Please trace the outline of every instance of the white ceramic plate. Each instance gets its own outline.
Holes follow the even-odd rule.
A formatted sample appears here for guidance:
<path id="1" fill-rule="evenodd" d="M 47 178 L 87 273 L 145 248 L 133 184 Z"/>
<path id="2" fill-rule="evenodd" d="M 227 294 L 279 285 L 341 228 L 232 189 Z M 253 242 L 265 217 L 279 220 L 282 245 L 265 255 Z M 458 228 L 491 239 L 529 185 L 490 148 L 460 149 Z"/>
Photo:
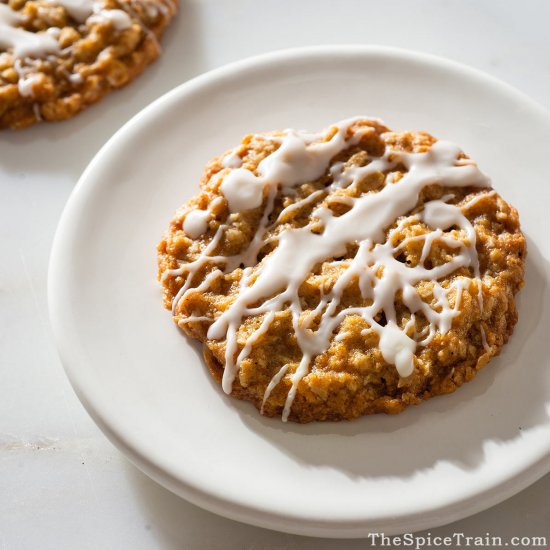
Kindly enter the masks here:
<path id="1" fill-rule="evenodd" d="M 171 91 L 131 120 L 106 144 L 82 176 L 62 216 L 52 252 L 49 282 L 51 320 L 63 363 L 79 397 L 106 435 L 140 468 L 157 481 L 196 504 L 233 519 L 288 532 L 320 536 L 357 537 L 375 531 L 397 533 L 441 525 L 489 507 L 527 486 L 550 469 L 550 357 L 547 350 L 550 304 L 547 276 L 550 253 L 550 186 L 547 181 L 547 150 L 550 139 L 550 116 L 522 94 L 481 73 L 438 58 L 380 47 L 348 46 L 284 51 L 240 62 L 208 73 Z M 529 246 L 526 286 L 519 299 L 520 323 L 502 355 L 456 394 L 437 398 L 394 417 L 377 415 L 349 423 L 298 425 L 262 418 L 251 405 L 228 398 L 212 381 L 195 346 L 180 333 L 163 307 L 156 277 L 156 244 L 177 206 L 195 193 L 204 163 L 238 142 L 245 133 L 293 127 L 315 130 L 358 113 L 382 117 L 393 129 L 422 129 L 460 144 L 480 165 L 503 196 L 518 207 Z"/>

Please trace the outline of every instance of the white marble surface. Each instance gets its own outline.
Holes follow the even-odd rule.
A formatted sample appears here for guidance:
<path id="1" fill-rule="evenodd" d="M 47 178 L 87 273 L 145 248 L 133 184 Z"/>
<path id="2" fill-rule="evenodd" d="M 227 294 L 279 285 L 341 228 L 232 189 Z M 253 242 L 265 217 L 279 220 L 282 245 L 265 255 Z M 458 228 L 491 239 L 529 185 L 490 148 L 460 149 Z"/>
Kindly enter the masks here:
<path id="1" fill-rule="evenodd" d="M 442 55 L 483 70 L 510 83 L 550 109 L 550 35 L 548 31 L 550 4 L 547 0 L 419 0 L 338 0 L 182 0 L 181 13 L 164 38 L 165 55 L 136 82 L 70 122 L 33 128 L 21 133 L 3 132 L 0 136 L 0 459 L 0 549 L 116 548 L 253 549 L 332 549 L 369 547 L 368 541 L 342 541 L 311 539 L 272 532 L 225 520 L 197 508 L 176 497 L 146 478 L 110 445 L 88 417 L 67 382 L 53 343 L 46 312 L 46 280 L 49 251 L 58 217 L 80 173 L 105 140 L 129 118 L 156 97 L 194 75 L 242 57 L 286 47 L 324 43 L 364 43 L 389 45 Z M 442 536 L 455 532 L 501 536 L 550 535 L 550 475 L 493 509 L 431 532 Z"/>

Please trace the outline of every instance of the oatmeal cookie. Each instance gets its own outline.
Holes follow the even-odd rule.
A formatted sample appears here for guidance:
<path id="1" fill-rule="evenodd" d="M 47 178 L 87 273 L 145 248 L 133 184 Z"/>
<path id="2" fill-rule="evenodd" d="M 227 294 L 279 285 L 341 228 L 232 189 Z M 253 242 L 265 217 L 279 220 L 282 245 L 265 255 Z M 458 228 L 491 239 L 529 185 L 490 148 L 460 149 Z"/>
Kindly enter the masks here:
<path id="1" fill-rule="evenodd" d="M 143 71 L 145 67 L 156 59 L 160 53 L 159 38 L 177 10 L 177 0 L 0 0 L 0 128 L 23 128 L 40 121 L 55 121 L 67 119 L 96 102 L 109 92 L 127 84 Z"/>
<path id="2" fill-rule="evenodd" d="M 350 419 L 373 413 L 398 413 L 433 396 L 453 392 L 497 355 L 512 333 L 517 317 L 514 297 L 523 284 L 526 245 L 516 210 L 493 190 L 490 181 L 457 146 L 422 132 L 392 132 L 379 121 L 354 117 L 316 134 L 292 130 L 246 136 L 241 144 L 207 164 L 198 193 L 178 210 L 158 248 L 159 276 L 164 292 L 164 303 L 185 333 L 203 343 L 205 360 L 212 375 L 229 395 L 252 402 L 263 414 L 301 422 Z"/>

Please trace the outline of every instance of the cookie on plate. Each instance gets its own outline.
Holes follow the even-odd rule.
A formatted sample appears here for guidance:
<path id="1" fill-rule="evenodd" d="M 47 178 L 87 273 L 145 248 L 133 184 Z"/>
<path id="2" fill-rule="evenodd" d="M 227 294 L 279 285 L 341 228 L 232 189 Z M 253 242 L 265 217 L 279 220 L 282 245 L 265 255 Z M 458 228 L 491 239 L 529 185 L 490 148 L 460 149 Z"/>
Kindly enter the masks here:
<path id="1" fill-rule="evenodd" d="M 514 298 L 523 284 L 526 243 L 520 229 L 517 211 L 493 190 L 490 181 L 457 146 L 422 132 L 392 132 L 378 120 L 355 118 L 335 124 L 318 134 L 293 130 L 245 136 L 241 144 L 207 164 L 198 193 L 178 210 L 158 248 L 159 272 L 166 307 L 172 310 L 174 321 L 190 336 L 202 342 L 207 366 L 226 393 L 253 403 L 263 414 L 301 422 L 349 419 L 372 413 L 398 413 L 433 396 L 452 392 L 473 377 L 506 343 L 518 318 Z"/>
<path id="2" fill-rule="evenodd" d="M 129 83 L 160 55 L 159 38 L 177 10 L 177 0 L 8 0 L 0 0 L 0 128 L 23 128 L 40 121 L 56 121 L 70 118 L 108 93 Z"/>

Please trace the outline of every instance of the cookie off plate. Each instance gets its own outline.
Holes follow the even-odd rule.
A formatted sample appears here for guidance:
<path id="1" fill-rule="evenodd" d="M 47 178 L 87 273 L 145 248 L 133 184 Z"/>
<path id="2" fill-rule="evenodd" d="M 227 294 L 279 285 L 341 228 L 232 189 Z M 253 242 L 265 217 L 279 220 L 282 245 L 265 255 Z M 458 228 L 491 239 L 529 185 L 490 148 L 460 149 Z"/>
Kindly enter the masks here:
<path id="1" fill-rule="evenodd" d="M 200 76 L 163 96 L 125 125 L 100 151 L 81 178 L 63 213 L 52 251 L 49 279 L 50 315 L 62 361 L 79 398 L 104 432 L 138 467 L 167 488 L 198 505 L 233 519 L 297 534 L 357 538 L 378 530 L 390 534 L 432 527 L 456 520 L 498 503 L 536 480 L 550 469 L 550 375 L 545 340 L 549 328 L 550 294 L 546 280 L 550 245 L 543 237 L 550 229 L 545 209 L 550 193 L 544 179 L 543 159 L 550 134 L 550 115 L 522 94 L 482 73 L 439 58 L 379 47 L 343 46 L 289 50 L 242 61 Z M 226 397 L 206 371 L 199 348 L 179 332 L 160 305 L 155 247 L 175 207 L 195 194 L 204 164 L 248 133 L 284 128 L 318 129 L 358 114 L 379 117 L 395 130 L 422 130 L 460 145 L 491 178 L 494 188 L 518 209 L 528 244 L 525 285 L 518 298 L 519 322 L 503 353 L 456 393 L 433 399 L 396 416 L 374 415 L 350 422 L 298 425 L 260 416 L 252 405 Z"/>

